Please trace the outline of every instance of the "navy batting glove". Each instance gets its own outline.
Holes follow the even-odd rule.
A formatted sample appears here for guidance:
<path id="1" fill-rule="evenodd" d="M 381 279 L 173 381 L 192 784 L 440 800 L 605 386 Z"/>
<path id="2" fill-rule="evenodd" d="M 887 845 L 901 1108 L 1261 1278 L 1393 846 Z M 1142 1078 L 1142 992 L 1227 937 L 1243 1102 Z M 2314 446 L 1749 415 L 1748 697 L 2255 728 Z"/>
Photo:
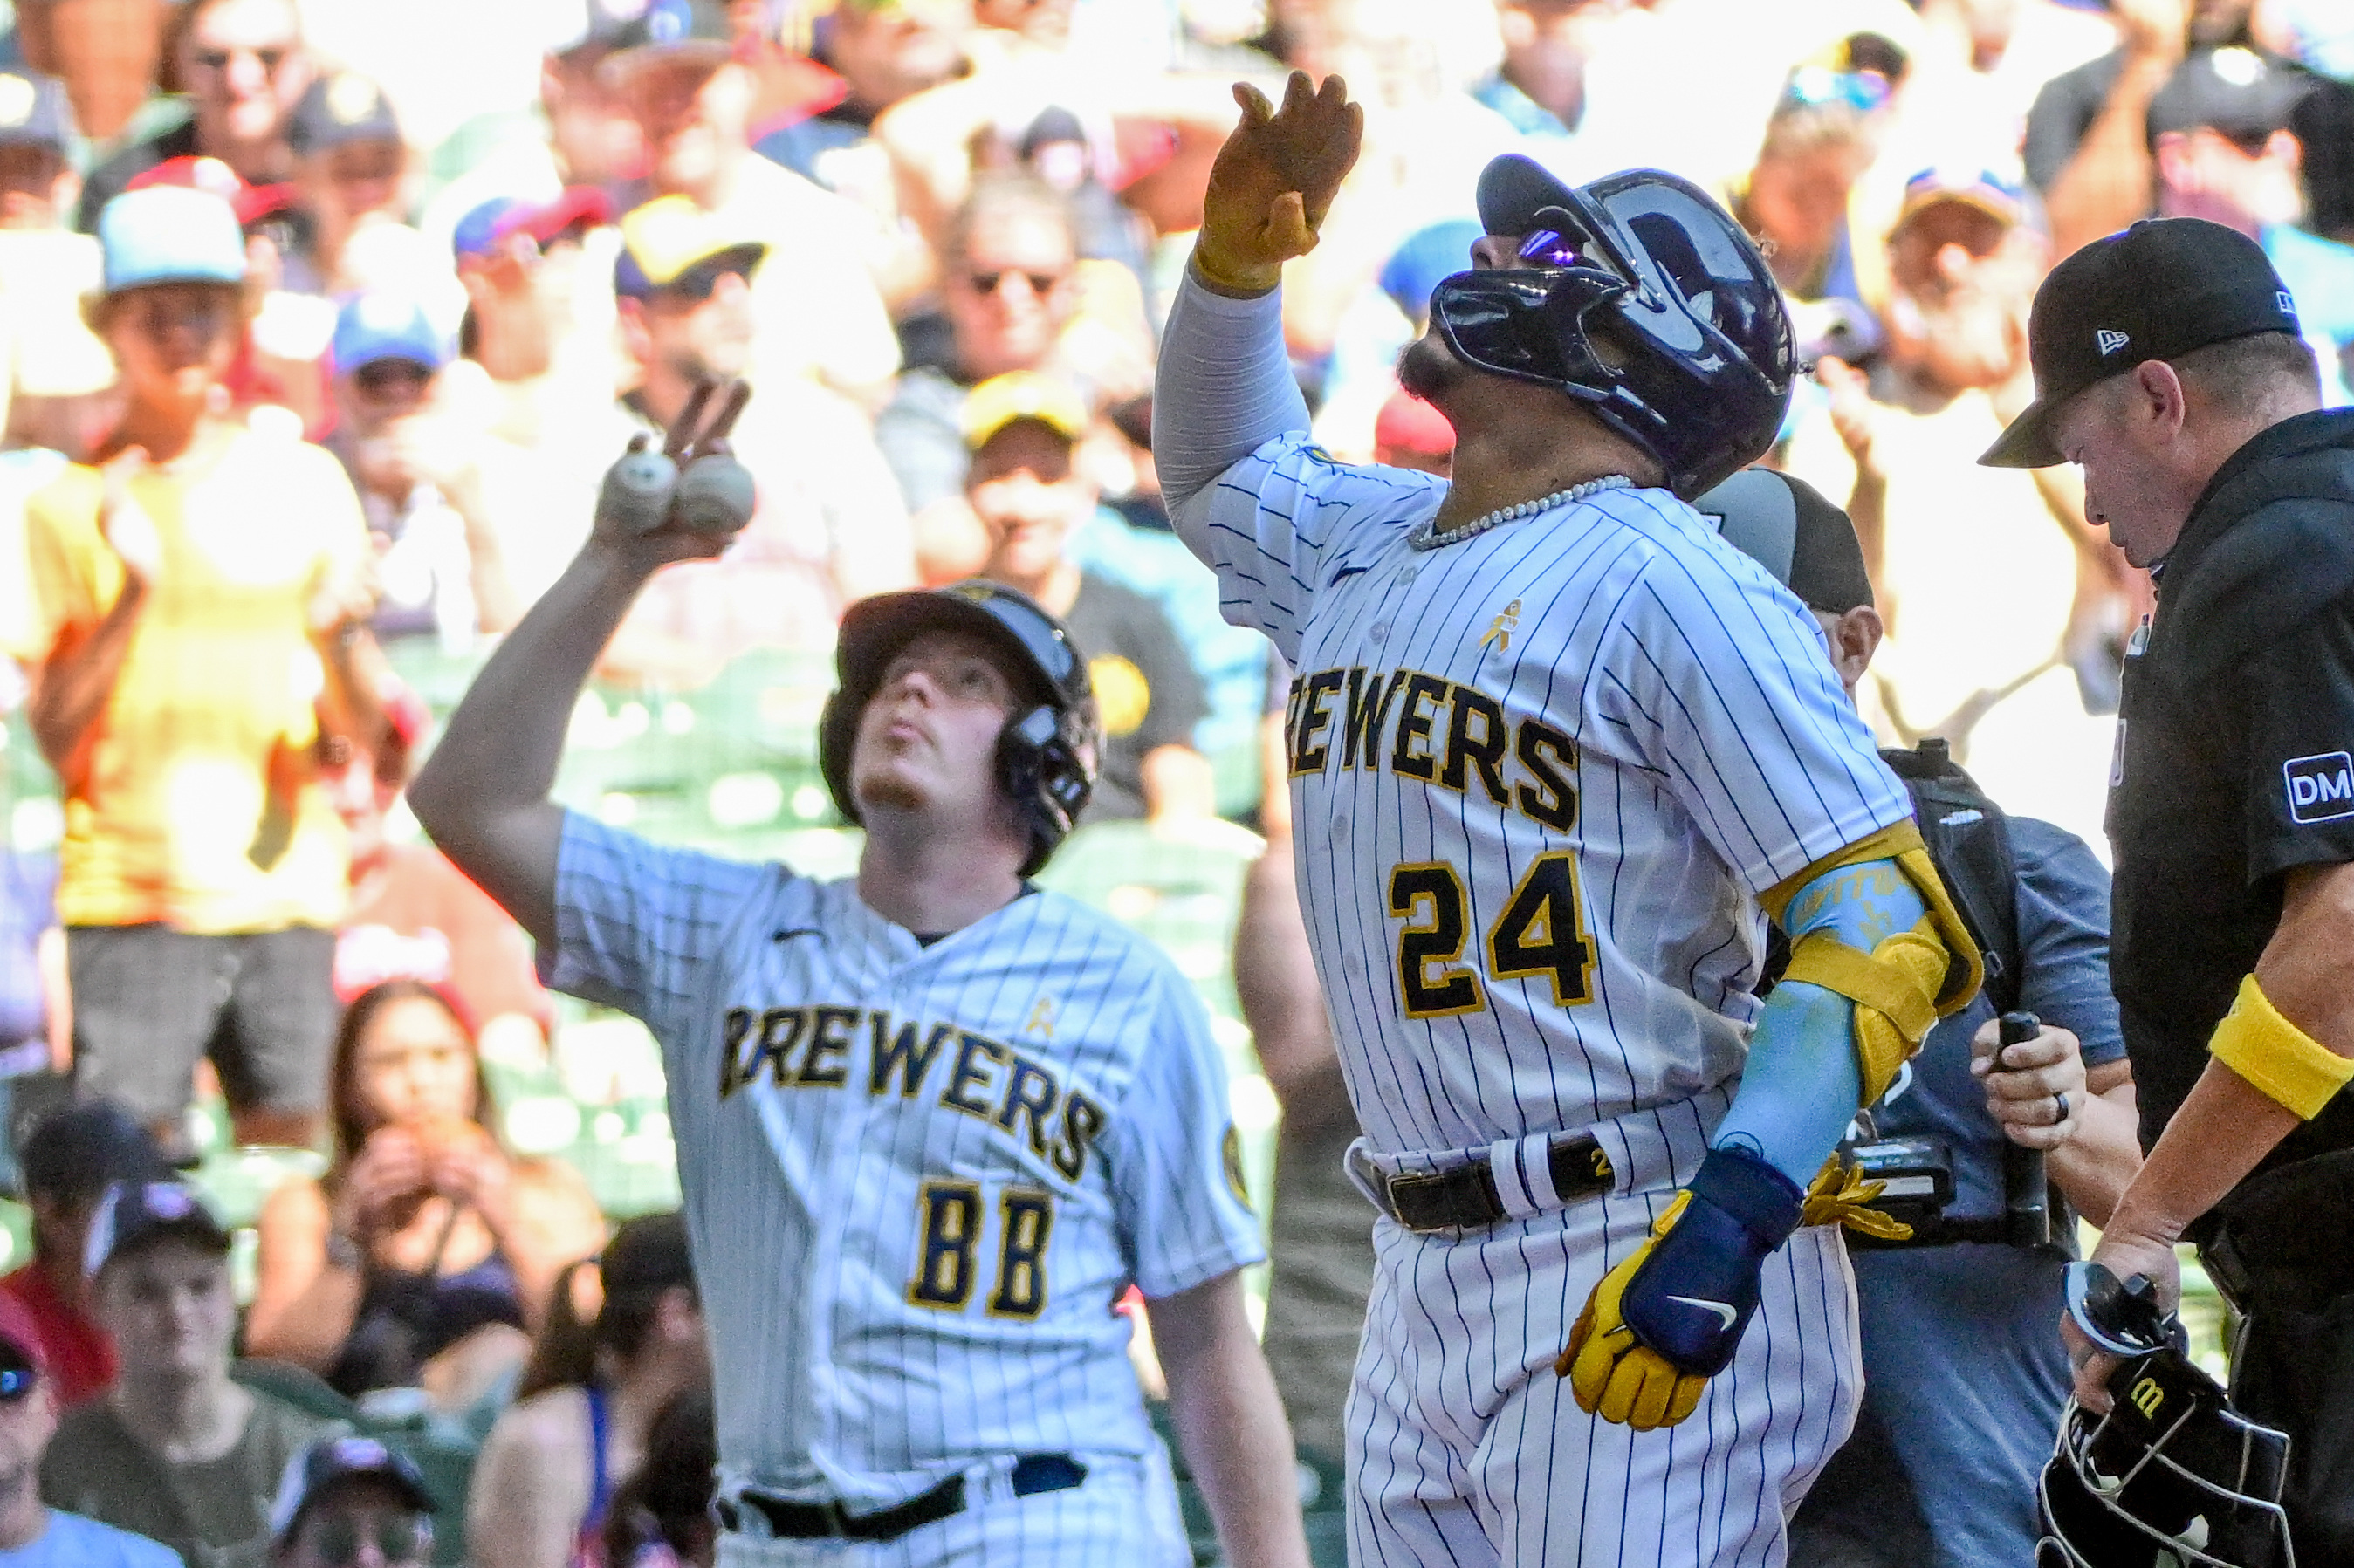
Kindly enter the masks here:
<path id="1" fill-rule="evenodd" d="M 1764 1261 L 1798 1225 L 1804 1195 L 1797 1186 L 1766 1162 L 1734 1148 L 1712 1149 L 1687 1190 L 1690 1201 L 1672 1226 L 1658 1238 L 1627 1286 L 1622 1300 L 1623 1320 L 1639 1342 L 1686 1372 L 1710 1377 L 1730 1363 L 1760 1298 L 1760 1273 Z"/>

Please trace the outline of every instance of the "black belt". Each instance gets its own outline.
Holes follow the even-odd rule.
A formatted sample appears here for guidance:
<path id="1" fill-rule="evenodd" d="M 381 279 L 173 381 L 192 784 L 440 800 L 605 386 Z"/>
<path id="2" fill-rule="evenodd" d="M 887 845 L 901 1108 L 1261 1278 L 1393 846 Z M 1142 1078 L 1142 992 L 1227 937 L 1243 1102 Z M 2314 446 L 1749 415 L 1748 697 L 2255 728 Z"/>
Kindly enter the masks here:
<path id="1" fill-rule="evenodd" d="M 838 1500 L 811 1504 L 746 1490 L 734 1499 L 715 1499 L 712 1511 L 723 1529 L 742 1531 L 744 1508 L 762 1515 L 772 1537 L 785 1539 L 834 1538 L 886 1543 L 928 1523 L 956 1515 L 967 1508 L 965 1475 L 955 1475 L 903 1503 L 875 1512 L 853 1515 Z M 1076 1489 L 1084 1482 L 1087 1467 L 1067 1454 L 1030 1454 L 1017 1457 L 1012 1471 L 1012 1491 L 1018 1498 Z"/>
<path id="2" fill-rule="evenodd" d="M 1438 1172 L 1394 1175 L 1381 1184 L 1390 1215 L 1411 1231 L 1423 1232 L 1486 1227 L 1510 1215 L 1500 1195 L 1497 1178 L 1487 1157 L 1483 1156 Z M 1617 1178 L 1606 1155 L 1594 1138 L 1584 1134 L 1557 1135 L 1548 1146 L 1547 1163 L 1554 1192 L 1564 1205 L 1614 1191 Z"/>

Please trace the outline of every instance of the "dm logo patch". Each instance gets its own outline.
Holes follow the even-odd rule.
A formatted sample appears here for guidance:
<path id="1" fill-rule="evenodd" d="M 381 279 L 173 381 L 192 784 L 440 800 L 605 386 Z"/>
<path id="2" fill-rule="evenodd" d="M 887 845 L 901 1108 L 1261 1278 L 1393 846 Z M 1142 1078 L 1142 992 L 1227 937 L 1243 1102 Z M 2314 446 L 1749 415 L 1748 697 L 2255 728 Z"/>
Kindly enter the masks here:
<path id="1" fill-rule="evenodd" d="M 2354 757 L 2344 751 L 2292 759 L 2283 765 L 2285 793 L 2292 821 L 2298 823 L 2313 823 L 2354 817 Z"/>

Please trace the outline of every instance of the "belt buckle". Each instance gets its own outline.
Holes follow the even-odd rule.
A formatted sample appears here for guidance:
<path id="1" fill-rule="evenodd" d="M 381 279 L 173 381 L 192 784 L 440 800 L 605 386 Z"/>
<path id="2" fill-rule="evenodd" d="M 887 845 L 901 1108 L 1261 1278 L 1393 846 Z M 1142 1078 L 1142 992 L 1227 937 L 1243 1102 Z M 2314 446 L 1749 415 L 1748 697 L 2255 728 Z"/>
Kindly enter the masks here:
<path id="1" fill-rule="evenodd" d="M 1412 1234 L 1426 1235 L 1460 1233 L 1462 1226 L 1453 1224 L 1428 1224 L 1416 1223 L 1405 1217 L 1400 1199 L 1401 1189 L 1416 1195 L 1426 1189 L 1443 1185 L 1448 1173 L 1435 1171 L 1400 1172 L 1382 1180 L 1382 1187 L 1391 1216 Z"/>

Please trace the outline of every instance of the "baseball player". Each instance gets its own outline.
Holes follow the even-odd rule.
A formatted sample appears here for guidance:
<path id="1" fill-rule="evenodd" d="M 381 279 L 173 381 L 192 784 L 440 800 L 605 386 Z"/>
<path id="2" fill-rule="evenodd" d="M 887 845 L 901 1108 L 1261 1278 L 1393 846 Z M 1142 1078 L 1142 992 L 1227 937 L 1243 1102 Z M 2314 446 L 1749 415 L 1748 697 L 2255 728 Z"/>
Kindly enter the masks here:
<path id="1" fill-rule="evenodd" d="M 1769 444 L 1787 400 L 1792 348 L 1777 291 L 1745 236 L 1700 191 L 1669 175 L 1635 171 L 1573 191 L 1516 155 L 1485 171 L 1475 270 L 1443 281 L 1401 376 L 1458 430 L 1454 479 L 1336 464 L 1314 446 L 1286 364 L 1277 287 L 1281 261 L 1303 252 L 1354 151 L 1359 116 L 1338 81 L 1292 77 L 1280 113 L 1246 87 L 1163 344 L 1154 447 L 1178 530 L 1221 577 L 1227 619 L 1264 629 L 1299 673 L 1287 717 L 1301 901 L 1363 1138 L 1350 1160 L 1377 1207 L 1375 1284 L 1348 1415 L 1352 1559 L 1366 1563 L 1780 1562 L 1786 1513 L 1852 1423 L 1860 1379 L 1850 1274 L 1832 1219 L 1853 1206 L 1829 1159 L 1858 1106 L 1875 1099 L 1930 1024 L 1976 991 L 1978 957 L 1919 846 L 1905 796 L 1842 696 L 1803 608 L 1684 503 Z M 1750 995 L 1764 940 L 1763 906 L 1792 938 L 1791 976 L 1761 1009 Z"/>
<path id="2" fill-rule="evenodd" d="M 1092 781 L 1095 720 L 1086 668 L 1060 625 L 1019 594 L 988 584 L 875 597 L 852 608 L 839 630 L 840 690 L 822 719 L 821 762 L 842 810 L 868 832 L 856 877 L 833 883 L 652 844 L 561 810 L 547 798 L 576 693 L 637 590 L 663 562 L 717 554 L 726 535 L 694 527 L 690 499 L 713 494 L 691 405 L 663 457 L 639 452 L 618 466 L 587 546 L 482 670 L 410 795 L 439 844 L 535 935 L 551 985 L 634 1012 L 663 1044 L 692 1250 L 716 1373 L 723 1564 L 1102 1563 L 1134 1568 L 1182 1543 L 1114 1304 L 1131 1281 L 1145 1294 L 1181 1441 L 1237 1563 L 1305 1564 L 1288 1427 L 1244 1312 L 1235 1270 L 1259 1257 L 1218 1058 L 1190 987 L 1155 948 L 1086 906 L 1028 883 L 1082 810 Z M 646 511 L 618 493 L 635 483 L 658 502 Z M 669 460 L 688 460 L 668 512 Z"/>

